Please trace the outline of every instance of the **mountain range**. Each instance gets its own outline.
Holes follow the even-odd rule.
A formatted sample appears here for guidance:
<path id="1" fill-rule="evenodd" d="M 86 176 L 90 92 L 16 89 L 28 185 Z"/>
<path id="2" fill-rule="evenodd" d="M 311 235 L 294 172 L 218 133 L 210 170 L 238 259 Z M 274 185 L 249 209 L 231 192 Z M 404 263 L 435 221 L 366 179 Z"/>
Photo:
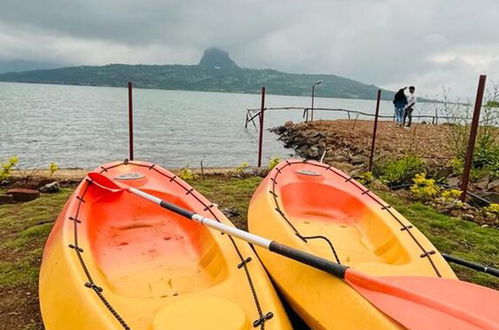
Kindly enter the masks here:
<path id="1" fill-rule="evenodd" d="M 0 81 L 9 82 L 40 83 L 75 85 L 124 87 L 130 80 L 138 88 L 223 92 L 246 93 L 258 93 L 261 87 L 265 86 L 268 93 L 283 95 L 310 96 L 312 84 L 322 79 L 322 84 L 315 88 L 315 95 L 319 97 L 351 98 L 358 99 L 374 99 L 379 88 L 374 85 L 369 85 L 350 79 L 331 74 L 308 74 L 288 73 L 270 69 L 255 69 L 241 68 L 232 60 L 227 52 L 216 48 L 209 48 L 204 53 L 198 65 L 144 65 L 112 64 L 100 66 L 79 66 L 17 72 L 12 72 L 0 74 Z M 392 99 L 394 94 L 392 91 L 383 90 L 383 99 Z"/>

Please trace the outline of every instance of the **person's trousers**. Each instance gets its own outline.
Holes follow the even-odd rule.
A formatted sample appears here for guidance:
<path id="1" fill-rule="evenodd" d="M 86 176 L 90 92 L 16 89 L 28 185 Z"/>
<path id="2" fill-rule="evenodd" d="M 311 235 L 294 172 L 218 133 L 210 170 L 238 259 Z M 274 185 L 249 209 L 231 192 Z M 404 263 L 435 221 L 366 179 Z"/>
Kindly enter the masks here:
<path id="1" fill-rule="evenodd" d="M 410 108 L 406 108 L 404 112 L 403 125 L 405 125 L 406 121 L 407 117 L 408 118 L 408 122 L 407 127 L 410 127 L 412 122 L 412 113 L 414 109 L 413 107 L 408 107 Z"/>
<path id="2" fill-rule="evenodd" d="M 395 119 L 398 124 L 402 124 L 403 123 L 404 115 L 404 108 L 403 106 L 401 107 L 395 107 Z"/>

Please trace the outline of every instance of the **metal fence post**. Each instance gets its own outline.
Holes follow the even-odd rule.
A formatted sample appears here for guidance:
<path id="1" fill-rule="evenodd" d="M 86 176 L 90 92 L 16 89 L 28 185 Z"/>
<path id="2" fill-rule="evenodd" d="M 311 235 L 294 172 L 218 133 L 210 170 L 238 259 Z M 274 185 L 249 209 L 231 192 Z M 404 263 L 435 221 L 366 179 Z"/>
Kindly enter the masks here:
<path id="1" fill-rule="evenodd" d="M 462 192 L 460 198 L 461 201 L 465 202 L 469 180 L 472 163 L 476 137 L 478 129 L 480 113 L 482 102 L 485 86 L 486 79 L 486 75 L 480 75 L 477 92 L 474 110 L 473 117 L 470 130 L 470 135 L 468 143 L 467 154 L 466 152 L 463 174 L 461 182 L 461 188 Z"/>
<path id="2" fill-rule="evenodd" d="M 261 167 L 262 157 L 262 147 L 263 141 L 264 121 L 265 100 L 265 87 L 261 87 L 261 101 L 260 118 L 259 116 L 260 122 L 259 140 L 258 157 L 258 167 Z"/>
<path id="3" fill-rule="evenodd" d="M 133 137 L 133 112 L 132 91 L 132 82 L 128 82 L 128 97 L 129 127 L 129 160 L 133 160 L 134 158 Z"/>
<path id="4" fill-rule="evenodd" d="M 377 129 L 378 122 L 379 110 L 381 94 L 381 90 L 378 90 L 377 95 L 376 106 L 374 124 L 373 132 L 372 137 L 372 142 L 370 155 L 369 162 L 368 171 L 370 172 L 372 171 L 373 161 L 374 156 L 375 144 Z"/>

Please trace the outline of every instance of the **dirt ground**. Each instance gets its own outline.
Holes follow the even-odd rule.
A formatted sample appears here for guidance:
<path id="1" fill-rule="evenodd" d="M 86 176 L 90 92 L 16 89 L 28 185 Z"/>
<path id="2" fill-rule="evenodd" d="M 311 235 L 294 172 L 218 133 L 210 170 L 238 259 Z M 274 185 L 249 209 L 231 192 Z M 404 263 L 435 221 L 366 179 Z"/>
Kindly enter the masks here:
<path id="1" fill-rule="evenodd" d="M 379 121 L 376 137 L 376 147 L 375 152 L 377 156 L 382 155 L 398 155 L 410 152 L 421 156 L 431 163 L 446 163 L 453 157 L 452 148 L 448 141 L 449 126 L 443 125 L 414 124 L 409 129 L 398 127 L 393 121 Z M 322 132 L 326 135 L 326 143 L 350 149 L 357 153 L 365 156 L 369 156 L 372 141 L 373 121 L 356 120 L 336 120 L 334 121 L 319 121 L 308 124 L 310 128 Z"/>

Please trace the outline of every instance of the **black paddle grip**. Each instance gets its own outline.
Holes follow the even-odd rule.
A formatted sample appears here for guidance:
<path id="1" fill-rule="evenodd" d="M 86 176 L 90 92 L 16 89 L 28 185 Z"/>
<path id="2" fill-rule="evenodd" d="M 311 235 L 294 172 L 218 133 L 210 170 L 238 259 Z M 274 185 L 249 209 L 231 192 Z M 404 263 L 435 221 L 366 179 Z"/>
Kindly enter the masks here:
<path id="1" fill-rule="evenodd" d="M 323 258 L 315 256 L 311 254 L 279 243 L 272 241 L 269 246 L 269 250 L 292 259 L 308 265 L 326 272 L 335 276 L 343 280 L 345 276 L 345 272 L 348 267 L 344 266 Z"/>
<path id="2" fill-rule="evenodd" d="M 173 212 L 181 215 L 187 218 L 191 219 L 192 217 L 195 213 L 187 210 L 165 201 L 161 201 L 160 204 L 160 206 Z"/>

